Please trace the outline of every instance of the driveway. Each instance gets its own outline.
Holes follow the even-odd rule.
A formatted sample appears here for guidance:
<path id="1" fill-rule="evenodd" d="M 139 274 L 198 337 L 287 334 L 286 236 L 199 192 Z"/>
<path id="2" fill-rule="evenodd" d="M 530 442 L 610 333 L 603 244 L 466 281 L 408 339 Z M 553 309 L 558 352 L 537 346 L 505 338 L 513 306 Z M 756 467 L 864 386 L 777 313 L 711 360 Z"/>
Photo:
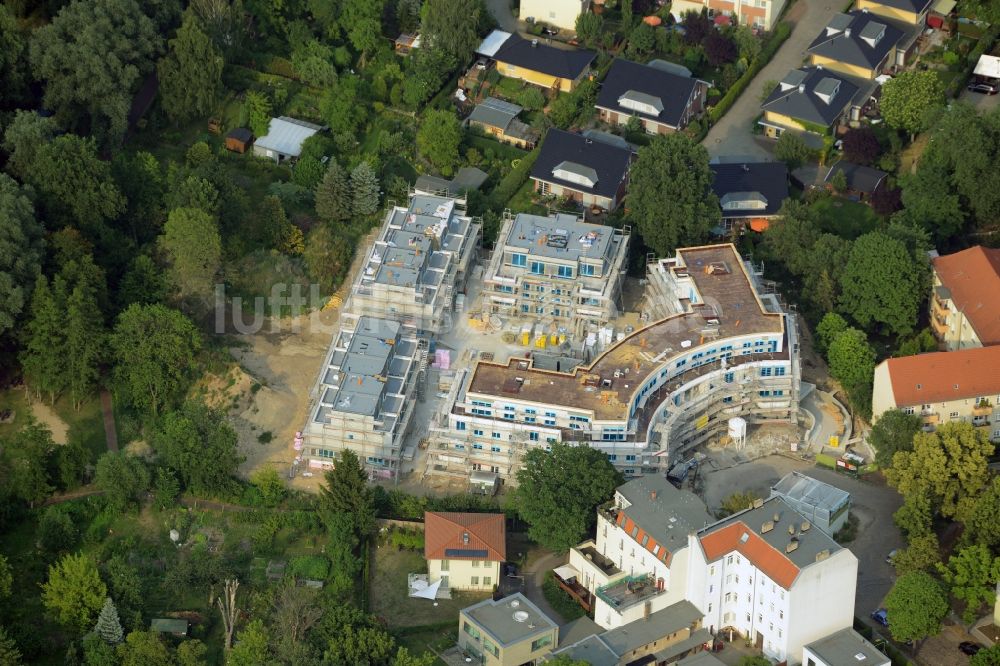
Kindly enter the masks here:
<path id="1" fill-rule="evenodd" d="M 766 147 L 770 141 L 752 135 L 752 124 L 760 112 L 760 102 L 765 82 L 781 80 L 788 71 L 802 65 L 806 48 L 827 25 L 831 17 L 841 11 L 844 3 L 836 0 L 796 0 L 784 18 L 794 26 L 791 34 L 771 60 L 757 75 L 736 102 L 717 124 L 711 128 L 703 143 L 711 157 L 730 156 L 751 156 L 766 160 L 770 158 L 770 152 Z"/>
<path id="2" fill-rule="evenodd" d="M 992 95 L 986 95 L 979 93 L 972 92 L 966 89 L 960 95 L 959 100 L 973 106 L 981 113 L 986 113 L 994 110 L 1000 107 L 1000 94 Z"/>
<path id="3" fill-rule="evenodd" d="M 486 0 L 486 4 L 490 12 L 494 17 L 502 30 L 513 33 L 518 32 L 518 22 L 513 15 L 511 8 L 512 0 Z"/>
<path id="4" fill-rule="evenodd" d="M 753 462 L 703 474 L 704 486 L 703 497 L 710 510 L 717 509 L 723 499 L 734 492 L 752 490 L 762 497 L 769 496 L 770 487 L 788 472 L 795 470 L 851 493 L 851 511 L 859 520 L 856 539 L 848 545 L 859 561 L 859 568 L 855 607 L 855 615 L 866 620 L 870 612 L 878 607 L 894 582 L 894 569 L 884 561 L 890 550 L 904 547 L 904 541 L 891 516 L 902 504 L 901 496 L 883 483 L 856 480 L 810 463 L 783 456 L 770 456 Z"/>
<path id="5" fill-rule="evenodd" d="M 554 554 L 540 549 L 530 555 L 522 572 L 524 585 L 523 590 L 524 595 L 555 622 L 560 625 L 566 624 L 564 618 L 551 607 L 544 595 L 542 588 L 546 573 L 566 562 L 567 558 L 565 554 Z M 541 553 L 541 557 L 536 556 Z"/>

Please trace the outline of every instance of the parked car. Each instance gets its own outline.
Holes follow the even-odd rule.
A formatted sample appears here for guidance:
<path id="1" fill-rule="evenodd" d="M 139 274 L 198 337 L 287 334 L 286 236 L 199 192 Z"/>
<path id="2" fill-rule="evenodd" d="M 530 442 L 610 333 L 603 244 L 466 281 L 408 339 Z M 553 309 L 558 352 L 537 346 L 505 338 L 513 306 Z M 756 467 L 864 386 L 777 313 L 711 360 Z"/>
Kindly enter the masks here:
<path id="1" fill-rule="evenodd" d="M 871 618 L 879 624 L 884 627 L 888 628 L 889 626 L 887 615 L 887 611 L 885 608 L 881 608 L 871 613 Z"/>
<path id="2" fill-rule="evenodd" d="M 547 36 L 554 36 L 559 33 L 559 29 L 555 27 L 546 25 L 542 28 L 542 33 Z"/>
<path id="3" fill-rule="evenodd" d="M 895 558 L 899 551 L 898 549 L 894 549 L 888 553 L 886 559 L 886 563 L 892 565 Z"/>
<path id="4" fill-rule="evenodd" d="M 959 650 L 965 654 L 969 656 L 973 656 L 977 654 L 983 647 L 978 644 L 970 641 L 966 641 L 959 644 Z"/>
<path id="5" fill-rule="evenodd" d="M 997 94 L 998 90 L 998 86 L 984 83 L 972 83 L 967 86 L 969 91 L 990 95 Z"/>

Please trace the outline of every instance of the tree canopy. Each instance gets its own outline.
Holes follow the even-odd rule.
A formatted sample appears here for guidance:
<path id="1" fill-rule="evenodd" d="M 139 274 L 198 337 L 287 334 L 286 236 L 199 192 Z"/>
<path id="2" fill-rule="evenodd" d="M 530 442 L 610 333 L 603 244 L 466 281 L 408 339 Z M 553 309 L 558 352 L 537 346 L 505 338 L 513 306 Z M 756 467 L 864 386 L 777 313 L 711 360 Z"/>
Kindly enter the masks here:
<path id="1" fill-rule="evenodd" d="M 47 610 L 62 624 L 69 628 L 81 633 L 92 628 L 107 596 L 106 585 L 101 581 L 95 562 L 88 556 L 81 554 L 68 554 L 49 567 L 48 580 L 43 586 L 43 601 Z"/>
<path id="2" fill-rule="evenodd" d="M 996 584 L 1000 579 L 1000 557 L 995 557 L 985 545 L 972 545 L 959 550 L 950 557 L 946 566 L 939 565 L 939 571 L 944 581 L 949 587 L 952 595 L 965 602 L 966 606 L 963 616 L 964 621 L 971 624 L 979 615 L 979 611 L 984 604 L 994 601 L 996 597 Z"/>
<path id="3" fill-rule="evenodd" d="M 213 294 L 215 278 L 221 264 L 221 239 L 217 223 L 213 217 L 204 211 L 196 208 L 179 208 L 170 212 L 159 242 L 171 260 L 171 273 L 175 284 L 181 296 L 195 296 L 208 303 Z"/>
<path id="4" fill-rule="evenodd" d="M 921 640 L 940 632 L 941 622 L 948 610 L 948 601 L 938 582 L 927 573 L 919 571 L 904 574 L 897 579 L 885 600 L 890 633 L 895 640 L 902 641 Z"/>
<path id="5" fill-rule="evenodd" d="M 421 15 L 421 29 L 423 37 L 431 48 L 439 49 L 460 63 L 464 63 L 472 56 L 474 48 L 480 43 L 479 30 L 483 21 L 491 21 L 492 19 L 482 0 L 425 0 Z"/>
<path id="6" fill-rule="evenodd" d="M 373 489 L 369 486 L 367 476 L 356 454 L 350 450 L 343 450 L 335 468 L 325 473 L 325 485 L 320 488 L 320 507 L 326 516 L 337 514 L 349 517 L 357 533 L 362 536 L 371 534 L 375 528 L 375 514 Z"/>
<path id="7" fill-rule="evenodd" d="M 39 267 L 44 245 L 42 227 L 36 218 L 30 190 L 20 187 L 12 178 L 0 172 L 0 335 L 7 334 L 27 308 L 32 290 L 39 273 Z"/>
<path id="8" fill-rule="evenodd" d="M 915 134 L 925 130 L 931 121 L 931 111 L 943 105 L 945 100 L 944 87 L 936 71 L 908 69 L 898 74 L 883 85 L 880 107 L 884 119 L 889 126 Z"/>
<path id="9" fill-rule="evenodd" d="M 188 401 L 178 410 L 165 414 L 161 426 L 153 433 L 152 444 L 166 465 L 178 473 L 184 485 L 195 493 L 208 494 L 225 488 L 231 484 L 231 477 L 245 458 L 239 453 L 236 433 L 226 420 L 222 413 L 209 408 L 201 402 Z"/>
<path id="10" fill-rule="evenodd" d="M 416 139 L 419 151 L 425 157 L 446 176 L 451 175 L 453 169 L 459 160 L 459 148 L 464 134 L 458 120 L 450 110 L 430 110 L 426 115 L 418 130 Z"/>
<path id="11" fill-rule="evenodd" d="M 704 147 L 694 143 L 681 132 L 667 135 L 657 135 L 649 145 L 639 149 L 638 158 L 631 170 L 627 218 L 636 225 L 646 244 L 660 256 L 666 256 L 677 247 L 697 244 L 705 240 L 712 225 L 721 219 L 718 199 L 711 188 L 713 176 L 708 163 L 708 154 Z M 664 187 L 663 183 L 670 183 L 671 187 Z"/>
<path id="12" fill-rule="evenodd" d="M 174 39 L 170 40 L 168 54 L 159 61 L 157 69 L 160 88 L 161 103 L 168 116 L 175 122 L 182 122 L 201 116 L 206 116 L 212 111 L 218 96 L 224 63 L 222 55 L 202 28 L 194 12 L 190 10 L 185 13 L 183 22 Z"/>
<path id="13" fill-rule="evenodd" d="M 543 546 L 555 551 L 564 551 L 580 542 L 595 520 L 595 509 L 601 503 L 611 498 L 616 487 L 622 483 L 622 476 L 610 463 L 605 453 L 587 446 L 576 446 L 554 443 L 549 451 L 534 447 L 525 454 L 522 469 L 517 471 L 518 487 L 513 497 L 519 514 L 529 525 L 529 536 Z"/>
<path id="14" fill-rule="evenodd" d="M 874 450 L 876 463 L 883 469 L 892 465 L 893 457 L 896 452 L 905 452 L 912 451 L 914 437 L 921 429 L 921 421 L 919 417 L 911 414 L 907 414 L 898 408 L 884 412 L 874 424 L 868 436 L 868 441 Z"/>

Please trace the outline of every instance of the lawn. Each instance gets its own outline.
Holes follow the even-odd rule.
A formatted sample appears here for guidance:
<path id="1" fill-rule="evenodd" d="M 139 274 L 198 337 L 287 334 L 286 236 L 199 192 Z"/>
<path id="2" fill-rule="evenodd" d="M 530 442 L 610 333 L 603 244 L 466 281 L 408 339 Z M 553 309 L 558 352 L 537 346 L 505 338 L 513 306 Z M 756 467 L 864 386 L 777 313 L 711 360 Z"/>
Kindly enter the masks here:
<path id="1" fill-rule="evenodd" d="M 395 632 L 394 636 L 399 644 L 407 648 L 412 655 L 419 655 L 427 652 L 438 654 L 456 644 L 457 619 L 453 622 L 439 626 L 414 627 Z M 444 666 L 445 662 L 438 657 L 431 663 L 435 666 Z"/>
<path id="2" fill-rule="evenodd" d="M 372 568 L 369 595 L 369 608 L 374 615 L 384 618 L 390 630 L 398 628 L 431 625 L 437 626 L 441 623 L 450 622 L 457 624 L 457 618 L 460 610 L 482 599 L 489 595 L 456 592 L 452 591 L 452 599 L 440 599 L 435 602 L 425 599 L 410 598 L 408 590 L 408 574 L 427 572 L 426 562 L 421 551 L 400 550 L 388 545 L 380 545 L 372 550 Z"/>
<path id="3" fill-rule="evenodd" d="M 534 181 L 528 179 L 518 190 L 505 206 L 510 209 L 511 213 L 515 215 L 522 212 L 532 213 L 541 215 L 545 215 L 547 211 L 545 207 L 541 205 L 533 203 L 532 199 L 534 192 Z"/>
<path id="4" fill-rule="evenodd" d="M 75 410 L 70 399 L 65 397 L 56 401 L 53 410 L 69 427 L 68 434 L 69 441 L 79 441 L 92 452 L 94 460 L 107 450 L 99 396 L 95 395 L 83 404 L 79 411 Z M 0 437 L 10 436 L 24 426 L 31 411 L 24 388 L 14 388 L 0 393 L 0 410 L 11 409 L 14 413 L 10 422 L 0 424 Z"/>
<path id="5" fill-rule="evenodd" d="M 814 207 L 819 215 L 819 226 L 822 231 L 834 234 L 846 239 L 851 240 L 876 229 L 879 224 L 878 218 L 869 206 L 862 203 L 838 197 L 831 197 L 816 202 Z"/>

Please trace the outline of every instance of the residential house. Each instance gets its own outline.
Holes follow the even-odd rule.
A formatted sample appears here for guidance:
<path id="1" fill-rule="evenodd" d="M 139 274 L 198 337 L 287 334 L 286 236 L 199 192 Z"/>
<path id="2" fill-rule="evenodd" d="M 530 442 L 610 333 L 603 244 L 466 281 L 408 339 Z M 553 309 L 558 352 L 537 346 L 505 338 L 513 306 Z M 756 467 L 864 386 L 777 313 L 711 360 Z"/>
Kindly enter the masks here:
<path id="1" fill-rule="evenodd" d="M 866 9 L 872 13 L 883 17 L 896 20 L 906 24 L 921 27 L 925 25 L 928 13 L 935 0 L 856 0 L 855 9 L 862 10 Z"/>
<path id="2" fill-rule="evenodd" d="M 966 348 L 948 352 L 934 352 L 885 360 L 876 367 L 874 376 L 872 408 L 875 421 L 888 410 L 900 409 L 907 413 L 920 415 L 926 430 L 932 430 L 940 424 L 963 421 L 985 429 L 992 440 L 1000 442 L 1000 346 Z"/>
<path id="3" fill-rule="evenodd" d="M 425 550 L 430 582 L 444 581 L 441 586 L 451 590 L 475 590 L 487 592 L 492 591 L 499 581 L 502 562 L 506 559 L 506 543 L 505 518 L 504 514 L 426 512 L 424 518 Z"/>
<path id="4" fill-rule="evenodd" d="M 761 233 L 768 228 L 770 220 L 776 217 L 783 203 L 789 196 L 787 167 L 782 162 L 747 162 L 739 161 L 727 162 L 713 161 L 710 165 L 713 175 L 713 190 L 719 200 L 722 216 L 721 235 L 735 228 L 748 228 Z"/>
<path id="5" fill-rule="evenodd" d="M 484 306 L 492 312 L 529 322 L 542 321 L 550 322 L 581 340 L 586 332 L 596 330 L 618 315 L 630 236 L 628 232 L 601 225 L 584 223 L 575 216 L 562 213 L 547 217 L 522 213 L 514 217 L 506 215 L 483 279 Z"/>
<path id="6" fill-rule="evenodd" d="M 520 0 L 519 18 L 525 20 L 530 17 L 537 23 L 542 23 L 575 32 L 576 20 L 581 14 L 589 11 L 590 0 Z"/>
<path id="7" fill-rule="evenodd" d="M 891 660 L 880 651 L 870 642 L 852 628 L 848 627 L 818 640 L 811 642 L 803 647 L 802 662 L 805 666 L 891 666 Z"/>
<path id="8" fill-rule="evenodd" d="M 613 125 L 625 125 L 633 118 L 638 118 L 647 134 L 663 134 L 681 130 L 704 110 L 708 84 L 695 78 L 687 77 L 650 65 L 646 65 L 619 58 L 614 60 L 601 87 L 596 104 L 601 120 Z"/>
<path id="9" fill-rule="evenodd" d="M 530 175 L 535 184 L 535 190 L 541 194 L 568 198 L 585 207 L 593 207 L 610 211 L 616 209 L 625 197 L 630 169 L 634 154 L 630 148 L 598 138 L 552 128 L 546 134 Z"/>
<path id="10" fill-rule="evenodd" d="M 850 494 L 840 489 L 794 470 L 781 478 L 770 490 L 770 496 L 781 498 L 814 526 L 832 536 L 847 523 L 851 502 Z"/>
<path id="11" fill-rule="evenodd" d="M 523 149 L 529 150 L 534 147 L 538 139 L 538 132 L 516 118 L 523 111 L 522 107 L 493 97 L 489 97 L 476 106 L 466 120 L 469 125 L 480 129 L 503 143 L 511 144 Z"/>
<path id="12" fill-rule="evenodd" d="M 519 666 L 538 663 L 555 648 L 559 640 L 559 626 L 521 593 L 519 592 L 499 600 L 487 599 L 460 611 L 459 647 L 476 658 L 480 664 L 487 666 Z"/>
<path id="13" fill-rule="evenodd" d="M 571 92 L 590 73 L 590 66 L 596 56 L 594 51 L 545 44 L 538 39 L 525 39 L 516 34 L 495 30 L 483 40 L 476 52 L 495 62 L 498 72 L 504 76 L 521 80 L 548 89 L 554 89 L 564 92 Z"/>
<path id="14" fill-rule="evenodd" d="M 831 188 L 837 173 L 843 173 L 846 184 L 846 194 L 856 197 L 861 200 L 866 201 L 876 192 L 884 186 L 888 177 L 887 173 L 878 169 L 848 162 L 842 160 L 835 163 L 828 171 L 824 181 Z"/>
<path id="15" fill-rule="evenodd" d="M 255 155 L 270 159 L 278 163 L 291 159 L 299 157 L 302 151 L 302 146 L 305 140 L 319 132 L 324 131 L 324 127 L 292 118 L 283 116 L 270 119 L 268 132 L 265 136 L 257 138 L 253 148 Z"/>
<path id="16" fill-rule="evenodd" d="M 761 295 L 758 290 L 759 271 L 747 267 L 731 243 L 678 250 L 675 258 L 657 260 L 647 266 L 651 301 L 643 306 L 651 323 L 624 330 L 616 337 L 609 326 L 588 334 L 583 346 L 593 360 L 585 364 L 555 360 L 544 365 L 533 358 L 513 357 L 500 362 L 479 360 L 473 368 L 457 375 L 448 401 L 452 408 L 431 424 L 433 442 L 428 451 L 428 473 L 437 473 L 438 468 L 463 475 L 480 468 L 499 474 L 509 483 L 515 480 L 524 452 L 557 441 L 585 443 L 606 453 L 610 461 L 627 476 L 666 472 L 696 446 L 729 430 L 729 419 L 739 416 L 750 422 L 795 422 L 798 402 L 799 372 L 795 318 L 787 317 L 774 295 Z M 542 325 L 536 348 L 559 329 Z M 583 290 L 572 298 L 590 297 Z"/>
<path id="17" fill-rule="evenodd" d="M 901 23 L 872 13 L 867 10 L 856 10 L 849 13 L 835 14 L 828 24 L 807 49 L 810 64 L 862 79 L 874 79 L 880 75 L 892 73 L 906 66 L 908 55 L 912 52 L 920 32 L 918 27 Z"/>
<path id="18" fill-rule="evenodd" d="M 935 335 L 947 349 L 951 350 L 1000 344 L 1000 300 L 997 296 L 1000 292 L 1000 249 L 976 246 L 959 252 L 934 258 L 932 262 L 932 278 L 933 292 L 930 305 L 931 327 Z"/>
<path id="19" fill-rule="evenodd" d="M 786 0 L 741 0 L 737 2 L 730 0 L 672 0 L 669 10 L 678 21 L 682 20 L 685 14 L 691 12 L 700 12 L 705 8 L 711 16 L 724 16 L 735 22 L 761 30 L 769 31 L 773 29 L 785 6 Z"/>
<path id="20" fill-rule="evenodd" d="M 866 98 L 862 93 L 861 82 L 819 67 L 804 67 L 790 71 L 772 91 L 762 104 L 763 118 L 759 121 L 768 137 L 777 138 L 785 130 L 807 131 L 819 134 L 829 133 L 842 123 L 859 118 Z"/>

